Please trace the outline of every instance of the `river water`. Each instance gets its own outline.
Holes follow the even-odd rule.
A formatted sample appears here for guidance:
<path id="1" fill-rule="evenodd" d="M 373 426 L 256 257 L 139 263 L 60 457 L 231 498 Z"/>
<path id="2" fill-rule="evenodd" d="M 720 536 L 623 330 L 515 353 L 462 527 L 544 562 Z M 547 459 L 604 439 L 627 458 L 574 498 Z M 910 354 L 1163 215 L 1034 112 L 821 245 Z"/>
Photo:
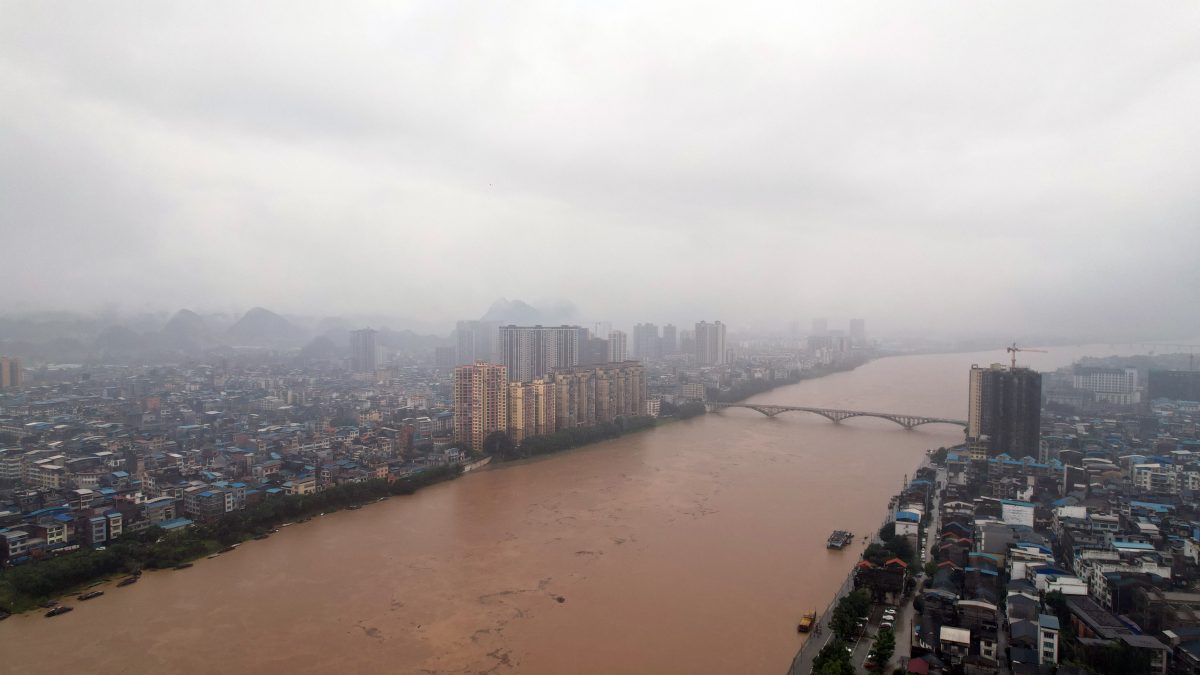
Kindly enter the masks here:
<path id="1" fill-rule="evenodd" d="M 27 673 L 377 672 L 416 673 L 784 673 L 801 641 L 794 628 L 803 612 L 823 609 L 862 549 L 860 542 L 842 552 L 825 550 L 824 541 L 833 528 L 866 533 L 879 525 L 888 501 L 928 449 L 953 444 L 963 437 L 959 427 L 931 426 L 908 432 L 887 421 L 859 417 L 836 425 L 811 414 L 789 412 L 771 419 L 748 410 L 729 410 L 538 460 L 478 472 L 406 497 L 319 518 L 185 570 L 147 573 L 140 583 L 76 605 L 76 612 L 50 620 L 31 613 L 0 623 L 0 671 Z M 885 358 L 850 371 L 757 395 L 755 401 L 966 418 L 967 370 L 971 364 L 1007 360 L 1003 352 Z M 1065 365 L 1081 354 L 1103 355 L 1127 350 L 1096 346 L 1024 355 L 1021 360 L 1043 370 Z"/>

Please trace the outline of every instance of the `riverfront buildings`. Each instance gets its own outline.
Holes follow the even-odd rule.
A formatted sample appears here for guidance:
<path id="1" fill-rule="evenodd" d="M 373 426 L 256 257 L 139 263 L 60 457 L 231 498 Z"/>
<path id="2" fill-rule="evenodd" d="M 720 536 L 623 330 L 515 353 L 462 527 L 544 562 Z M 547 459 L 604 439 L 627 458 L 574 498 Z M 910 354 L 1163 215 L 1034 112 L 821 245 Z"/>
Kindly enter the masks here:
<path id="1" fill-rule="evenodd" d="M 457 442 L 467 443 L 476 450 L 482 450 L 484 438 L 495 431 L 506 431 L 508 423 L 508 391 L 507 372 L 504 366 L 480 362 L 456 368 L 454 382 L 454 437 Z"/>
<path id="2" fill-rule="evenodd" d="M 562 430 L 610 422 L 621 416 L 638 416 L 644 413 L 646 397 L 646 380 L 642 364 L 636 360 L 595 366 L 556 370 L 552 375 L 557 398 L 555 409 L 555 430 Z"/>
<path id="3" fill-rule="evenodd" d="M 529 383 L 513 382 L 508 385 L 508 434 L 512 441 L 517 444 L 532 436 L 550 434 L 556 430 L 556 385 L 552 382 L 540 379 Z"/>
<path id="4" fill-rule="evenodd" d="M 1037 452 L 1041 411 L 1041 374 L 1028 368 L 1006 368 L 1000 364 L 993 364 L 989 367 L 973 366 L 970 372 L 967 437 L 986 446 L 990 454 L 1006 453 L 1014 457 Z"/>

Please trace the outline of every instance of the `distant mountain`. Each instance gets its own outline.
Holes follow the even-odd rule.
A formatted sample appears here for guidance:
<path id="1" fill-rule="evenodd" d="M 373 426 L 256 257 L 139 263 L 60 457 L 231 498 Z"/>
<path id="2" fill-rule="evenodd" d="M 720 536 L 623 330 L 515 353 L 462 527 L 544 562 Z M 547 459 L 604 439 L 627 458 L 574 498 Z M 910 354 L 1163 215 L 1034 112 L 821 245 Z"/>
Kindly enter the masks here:
<path id="1" fill-rule="evenodd" d="M 255 307 L 247 312 L 228 329 L 227 336 L 234 346 L 271 346 L 298 345 L 305 337 L 302 330 L 280 315 L 260 307 Z"/>
<path id="2" fill-rule="evenodd" d="M 159 347 L 166 350 L 176 350 L 188 353 L 197 353 L 216 345 L 218 341 L 212 333 L 203 317 L 187 309 L 181 309 L 163 327 L 156 342 Z"/>
<path id="3" fill-rule="evenodd" d="M 350 332 L 355 329 L 360 327 L 344 317 L 326 317 L 317 322 L 314 328 L 314 334 L 325 337 L 332 341 L 336 345 L 341 345 L 343 348 L 348 347 L 350 339 Z"/>
<path id="4" fill-rule="evenodd" d="M 305 345 L 300 351 L 298 358 L 300 362 L 307 363 L 319 361 L 326 361 L 335 360 L 341 358 L 343 354 L 343 350 L 329 337 L 323 335 L 315 338 Z"/>
<path id="5" fill-rule="evenodd" d="M 117 359 L 121 360 L 133 358 L 142 353 L 147 348 L 147 342 L 144 336 L 127 327 L 118 325 L 106 328 L 99 334 L 93 344 L 94 351 L 105 359 Z"/>
<path id="6" fill-rule="evenodd" d="M 436 347 L 448 346 L 454 343 L 448 338 L 434 335 L 426 335 L 418 334 L 410 330 L 395 331 L 385 328 L 379 331 L 378 341 L 384 347 L 403 353 L 419 355 L 432 353 Z"/>
<path id="7" fill-rule="evenodd" d="M 578 318 L 578 313 L 576 307 L 568 301 L 553 301 L 548 308 L 544 307 L 538 308 L 520 300 L 509 300 L 502 298 L 493 303 L 481 320 L 498 322 L 502 324 L 533 325 L 541 325 L 548 326 L 574 323 Z"/>
<path id="8" fill-rule="evenodd" d="M 538 309 L 520 300 L 511 301 L 501 298 L 492 304 L 481 320 L 499 322 L 503 324 L 532 325 L 539 324 L 544 322 L 542 314 Z"/>

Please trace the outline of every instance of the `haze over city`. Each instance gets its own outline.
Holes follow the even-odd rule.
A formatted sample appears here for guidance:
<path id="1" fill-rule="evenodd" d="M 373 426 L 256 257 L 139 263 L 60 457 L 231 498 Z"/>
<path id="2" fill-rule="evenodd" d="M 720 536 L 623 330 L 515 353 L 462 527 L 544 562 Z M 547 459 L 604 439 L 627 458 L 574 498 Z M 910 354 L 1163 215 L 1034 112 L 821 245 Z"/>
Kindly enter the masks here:
<path id="1" fill-rule="evenodd" d="M 1200 2 L 775 2 L 394 0 L 98 3 L 0 0 L 0 671 L 39 674 L 359 673 L 905 675 L 1200 675 L 1200 199 Z"/>
<path id="2" fill-rule="evenodd" d="M 877 331 L 1010 332 L 1099 337 L 1178 337 L 1200 333 L 1196 313 L 1172 309 L 1195 300 L 1200 132 L 1192 119 L 1200 105 L 1200 11 L 1194 3 L 859 4 L 824 7 L 651 3 L 367 3 L 298 9 L 289 2 L 128 5 L 4 2 L 0 24 L 0 225 L 5 253 L 0 311 L 222 312 L 235 316 L 257 305 L 294 316 L 399 316 L 393 324 L 445 334 L 457 319 L 480 317 L 498 297 L 572 308 L 577 319 L 689 323 L 719 317 L 736 328 L 774 330 L 813 316 L 868 316 Z"/>

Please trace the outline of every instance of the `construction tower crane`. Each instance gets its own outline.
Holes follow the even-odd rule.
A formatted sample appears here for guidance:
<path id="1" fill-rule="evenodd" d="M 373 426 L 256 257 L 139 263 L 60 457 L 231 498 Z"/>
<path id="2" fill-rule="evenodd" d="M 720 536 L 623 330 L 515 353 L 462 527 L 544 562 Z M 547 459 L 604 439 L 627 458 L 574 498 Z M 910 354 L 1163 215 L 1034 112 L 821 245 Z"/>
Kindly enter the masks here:
<path id="1" fill-rule="evenodd" d="M 1026 348 L 1019 348 L 1015 342 L 1010 346 L 1005 349 L 1012 355 L 1011 360 L 1011 368 L 1016 369 L 1016 358 L 1017 352 L 1026 352 L 1049 353 L 1045 350 Z"/>

